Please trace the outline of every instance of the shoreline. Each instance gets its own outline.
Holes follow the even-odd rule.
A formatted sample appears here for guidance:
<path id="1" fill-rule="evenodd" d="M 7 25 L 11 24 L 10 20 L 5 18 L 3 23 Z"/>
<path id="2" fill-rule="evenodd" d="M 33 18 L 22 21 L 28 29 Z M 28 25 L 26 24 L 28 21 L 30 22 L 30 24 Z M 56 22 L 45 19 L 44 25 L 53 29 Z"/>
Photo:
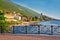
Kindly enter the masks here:
<path id="1" fill-rule="evenodd" d="M 34 25 L 37 21 L 33 21 L 29 22 L 23 22 L 20 24 L 11 25 L 10 27 L 13 26 L 28 26 L 32 24 Z"/>

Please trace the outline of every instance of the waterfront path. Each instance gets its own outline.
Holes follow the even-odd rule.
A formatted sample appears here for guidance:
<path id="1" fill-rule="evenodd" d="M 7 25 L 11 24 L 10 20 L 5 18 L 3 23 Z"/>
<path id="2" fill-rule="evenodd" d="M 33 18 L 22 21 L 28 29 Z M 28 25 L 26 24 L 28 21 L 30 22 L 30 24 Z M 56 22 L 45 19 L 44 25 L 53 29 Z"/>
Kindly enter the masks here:
<path id="1" fill-rule="evenodd" d="M 13 35 L 9 34 L 3 34 L 1 35 L 0 33 L 0 40 L 60 40 L 60 37 L 54 36 L 34 36 L 22 35 L 15 35 L 11 34 Z"/>

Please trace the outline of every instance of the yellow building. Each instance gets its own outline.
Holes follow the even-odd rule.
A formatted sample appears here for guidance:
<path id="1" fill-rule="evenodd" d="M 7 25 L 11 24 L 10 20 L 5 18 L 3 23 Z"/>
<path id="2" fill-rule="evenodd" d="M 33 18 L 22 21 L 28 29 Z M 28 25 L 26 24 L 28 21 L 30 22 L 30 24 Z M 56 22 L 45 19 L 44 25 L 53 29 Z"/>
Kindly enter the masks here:
<path id="1" fill-rule="evenodd" d="M 7 21 L 11 21 L 9 22 L 14 21 L 22 20 L 21 14 L 20 13 L 10 12 L 5 12 L 4 17 L 6 17 L 5 21 L 6 20 Z M 17 19 L 18 19 L 19 20 L 17 20 Z"/>
<path id="2" fill-rule="evenodd" d="M 9 21 L 18 21 L 14 19 L 14 15 L 10 12 L 6 12 L 4 15 L 5 18 L 6 16 L 6 19 L 4 20 Z"/>

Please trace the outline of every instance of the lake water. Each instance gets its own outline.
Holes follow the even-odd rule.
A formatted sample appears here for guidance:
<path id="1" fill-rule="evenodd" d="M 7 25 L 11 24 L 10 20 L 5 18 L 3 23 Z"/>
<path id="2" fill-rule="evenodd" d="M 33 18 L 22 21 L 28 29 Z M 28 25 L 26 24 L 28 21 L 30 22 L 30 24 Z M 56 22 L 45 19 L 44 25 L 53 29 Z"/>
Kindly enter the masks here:
<path id="1" fill-rule="evenodd" d="M 58 25 L 56 26 L 60 25 L 60 20 L 51 20 L 51 21 L 39 22 L 35 23 L 37 24 L 48 25 Z"/>

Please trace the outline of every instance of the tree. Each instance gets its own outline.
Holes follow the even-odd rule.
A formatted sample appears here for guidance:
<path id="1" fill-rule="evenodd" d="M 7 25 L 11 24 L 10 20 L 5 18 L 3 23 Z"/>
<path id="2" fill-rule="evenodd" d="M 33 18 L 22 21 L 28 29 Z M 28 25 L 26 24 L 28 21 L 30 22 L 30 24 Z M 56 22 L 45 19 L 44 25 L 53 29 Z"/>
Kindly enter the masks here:
<path id="1" fill-rule="evenodd" d="M 1 33 L 4 33 L 8 31 L 8 29 L 9 23 L 5 21 L 4 13 L 1 13 L 0 11 L 0 29 Z"/>
<path id="2" fill-rule="evenodd" d="M 35 17 L 35 21 L 38 21 L 38 17 L 36 15 Z"/>
<path id="3" fill-rule="evenodd" d="M 38 21 L 38 17 L 36 16 L 34 17 L 32 17 L 32 21 Z"/>

